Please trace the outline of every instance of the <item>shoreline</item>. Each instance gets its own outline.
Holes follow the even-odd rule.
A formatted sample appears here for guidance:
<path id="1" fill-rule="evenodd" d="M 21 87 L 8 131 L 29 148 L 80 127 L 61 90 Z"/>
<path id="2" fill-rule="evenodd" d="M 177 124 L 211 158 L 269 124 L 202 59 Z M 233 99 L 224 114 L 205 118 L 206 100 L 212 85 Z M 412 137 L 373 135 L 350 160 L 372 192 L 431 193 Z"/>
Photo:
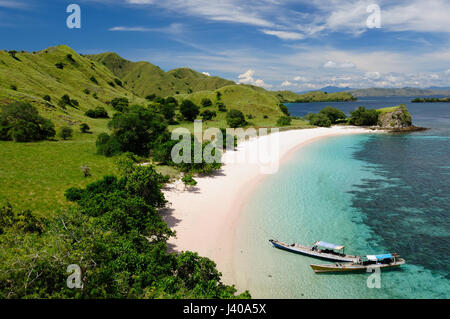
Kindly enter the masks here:
<path id="1" fill-rule="evenodd" d="M 168 244 L 171 251 L 179 252 L 188 250 L 199 253 L 199 255 L 212 259 L 217 265 L 218 270 L 222 273 L 222 281 L 226 284 L 236 284 L 233 266 L 233 250 L 236 224 L 241 214 L 242 209 L 251 193 L 255 190 L 256 186 L 263 181 L 267 174 L 262 173 L 261 164 L 249 161 L 238 163 L 229 160 L 235 156 L 240 156 L 251 153 L 259 143 L 267 142 L 270 136 L 277 133 L 279 142 L 278 151 L 270 154 L 270 161 L 274 161 L 278 167 L 291 159 L 294 154 L 304 146 L 327 137 L 352 134 L 380 133 L 365 128 L 336 126 L 331 128 L 317 128 L 285 131 L 256 138 L 240 143 L 235 151 L 224 153 L 224 166 L 213 176 L 196 177 L 198 185 L 190 190 L 184 190 L 179 182 L 168 185 L 164 191 L 165 198 L 171 203 L 171 207 L 161 210 L 162 216 L 169 226 L 176 231 L 176 237 L 169 239 Z M 237 286 L 238 292 L 247 288 Z"/>

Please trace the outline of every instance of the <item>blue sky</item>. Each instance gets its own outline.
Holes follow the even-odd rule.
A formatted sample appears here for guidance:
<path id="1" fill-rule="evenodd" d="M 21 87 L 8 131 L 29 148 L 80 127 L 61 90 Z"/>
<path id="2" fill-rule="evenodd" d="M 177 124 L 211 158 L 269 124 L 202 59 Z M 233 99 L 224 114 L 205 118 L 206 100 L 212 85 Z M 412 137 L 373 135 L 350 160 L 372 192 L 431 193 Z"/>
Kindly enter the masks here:
<path id="1" fill-rule="evenodd" d="M 143 60 L 151 62 L 166 70 L 179 67 L 189 67 L 198 71 L 227 78 L 242 83 L 250 83 L 270 89 L 285 89 L 300 91 L 315 89 L 330 85 L 345 87 L 405 87 L 450 86 L 450 0 L 378 0 L 257 0 L 18 0 L 0 0 L 0 30 L 2 49 L 11 49 L 33 51 L 59 44 L 67 44 L 80 53 L 95 53 L 113 51 L 130 60 Z M 81 7 L 82 29 L 76 30 L 66 28 L 66 7 L 73 2 Z M 366 10 L 372 3 L 380 7 L 381 28 L 367 28 L 367 19 L 373 13 Z"/>

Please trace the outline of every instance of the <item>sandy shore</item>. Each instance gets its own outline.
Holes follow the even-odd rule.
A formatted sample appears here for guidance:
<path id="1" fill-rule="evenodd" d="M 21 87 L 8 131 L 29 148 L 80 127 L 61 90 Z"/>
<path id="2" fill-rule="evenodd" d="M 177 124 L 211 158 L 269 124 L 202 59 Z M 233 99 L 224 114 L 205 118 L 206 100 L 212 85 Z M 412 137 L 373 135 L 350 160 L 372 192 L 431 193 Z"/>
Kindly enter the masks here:
<path id="1" fill-rule="evenodd" d="M 166 198 L 171 204 L 171 208 L 162 211 L 165 221 L 177 232 L 177 236 L 169 241 L 170 248 L 176 251 L 190 250 L 210 258 L 216 262 L 219 270 L 223 275 L 223 281 L 228 284 L 233 284 L 232 254 L 234 233 L 234 228 L 243 204 L 256 185 L 269 173 L 276 173 L 277 169 L 281 163 L 287 160 L 299 149 L 306 144 L 321 138 L 339 135 L 364 133 L 373 132 L 366 129 L 353 127 L 332 127 L 285 131 L 253 139 L 240 143 L 236 151 L 224 154 L 223 160 L 224 164 L 221 170 L 213 176 L 196 178 L 198 185 L 190 190 L 185 190 L 181 183 L 172 184 L 164 191 Z M 259 161 L 255 160 L 255 155 L 262 154 Z"/>

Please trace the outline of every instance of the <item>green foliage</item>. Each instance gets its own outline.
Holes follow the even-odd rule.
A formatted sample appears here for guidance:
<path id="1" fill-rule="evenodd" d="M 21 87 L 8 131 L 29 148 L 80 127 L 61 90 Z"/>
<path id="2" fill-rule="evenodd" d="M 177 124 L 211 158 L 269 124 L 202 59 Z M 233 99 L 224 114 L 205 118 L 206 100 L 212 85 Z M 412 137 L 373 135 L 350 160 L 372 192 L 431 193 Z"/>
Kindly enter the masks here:
<path id="1" fill-rule="evenodd" d="M 216 106 L 218 107 L 219 112 L 227 112 L 227 109 L 224 103 L 222 102 L 216 102 Z"/>
<path id="2" fill-rule="evenodd" d="M 54 65 L 59 69 L 64 69 L 64 64 L 61 62 L 59 62 Z"/>
<path id="3" fill-rule="evenodd" d="M 197 181 L 194 179 L 192 174 L 190 173 L 186 173 L 181 179 L 184 185 L 187 186 L 195 186 L 197 185 Z"/>
<path id="4" fill-rule="evenodd" d="M 28 103 L 14 102 L 5 106 L 0 114 L 0 140 L 13 140 L 17 142 L 22 142 L 37 141 L 54 137 L 56 133 L 55 130 L 54 125 L 51 121 L 40 116 L 36 108 Z"/>
<path id="5" fill-rule="evenodd" d="M 91 118 L 109 118 L 107 111 L 102 107 L 97 107 L 94 109 L 89 109 L 89 110 L 85 112 L 85 115 Z"/>
<path id="6" fill-rule="evenodd" d="M 441 98 L 416 98 L 411 101 L 413 103 L 431 103 L 442 102 L 447 103 L 445 102 L 450 102 L 450 97 L 445 97 Z"/>
<path id="7" fill-rule="evenodd" d="M 349 113 L 351 114 L 349 121 L 350 124 L 358 126 L 366 126 L 377 125 L 378 121 L 379 114 L 380 114 L 377 110 L 373 109 L 367 109 L 364 107 L 360 107 L 356 110 Z"/>
<path id="8" fill-rule="evenodd" d="M 199 107 L 189 100 L 183 100 L 180 106 L 180 111 L 184 119 L 191 122 L 195 120 L 199 113 L 200 112 Z"/>
<path id="9" fill-rule="evenodd" d="M 80 124 L 80 132 L 83 133 L 89 133 L 90 129 L 89 125 L 87 123 L 84 123 Z"/>
<path id="10" fill-rule="evenodd" d="M 152 149 L 161 136 L 168 137 L 167 125 L 161 116 L 153 111 L 141 106 L 131 106 L 126 113 L 116 113 L 108 124 L 108 126 L 113 132 L 111 136 L 105 133 L 99 135 L 96 143 L 98 153 L 109 156 L 124 152 L 131 152 L 138 155 L 147 156 L 150 149 Z"/>
<path id="11" fill-rule="evenodd" d="M 284 126 L 291 125 L 292 120 L 291 119 L 289 116 L 284 116 L 280 117 L 277 121 L 277 125 L 280 126 Z"/>
<path id="12" fill-rule="evenodd" d="M 322 113 L 317 113 L 319 114 L 310 114 L 308 117 L 311 125 L 313 125 L 323 127 L 330 127 L 331 125 L 331 121 L 328 116 Z"/>
<path id="13" fill-rule="evenodd" d="M 75 107 L 79 106 L 79 104 L 77 100 L 71 99 L 69 95 L 68 94 L 64 94 L 58 102 L 58 104 L 61 108 L 65 109 L 67 105 L 68 106 Z"/>
<path id="14" fill-rule="evenodd" d="M 153 101 L 156 97 L 156 94 L 151 94 L 149 96 L 148 94 L 145 98 L 149 101 Z"/>
<path id="15" fill-rule="evenodd" d="M 283 113 L 284 114 L 287 116 L 290 116 L 290 113 L 287 107 L 288 106 L 283 105 L 285 104 L 280 104 L 279 107 L 280 109 Z"/>
<path id="16" fill-rule="evenodd" d="M 337 108 L 336 108 L 329 106 L 324 107 L 319 113 L 326 115 L 329 118 L 331 122 L 331 124 L 336 124 L 341 122 L 345 120 L 346 118 L 346 114 L 342 111 Z"/>
<path id="17" fill-rule="evenodd" d="M 51 97 L 49 95 L 45 95 L 43 98 L 44 100 L 50 102 L 51 101 Z"/>
<path id="18" fill-rule="evenodd" d="M 216 112 L 208 110 L 204 110 L 206 111 L 201 112 L 200 116 L 201 116 L 203 121 L 206 121 L 211 120 L 215 117 L 217 116 Z"/>
<path id="19" fill-rule="evenodd" d="M 63 126 L 60 130 L 59 136 L 63 139 L 65 140 L 71 138 L 72 138 L 73 134 L 73 129 L 67 126 Z"/>
<path id="20" fill-rule="evenodd" d="M 227 113 L 226 119 L 228 125 L 232 128 L 244 127 L 245 126 L 248 124 L 246 120 L 245 119 L 244 115 L 240 110 L 232 109 Z"/>
<path id="21" fill-rule="evenodd" d="M 111 101 L 111 105 L 116 111 L 120 112 L 124 112 L 128 109 L 129 105 L 129 101 L 127 98 L 123 97 L 119 98 L 115 98 Z"/>
<path id="22" fill-rule="evenodd" d="M 17 85 L 13 84 L 11 84 L 10 87 L 11 90 L 17 91 L 18 87 L 17 89 Z"/>
<path id="23" fill-rule="evenodd" d="M 8 228 L 12 228 L 17 231 L 42 233 L 45 228 L 45 221 L 42 219 L 33 215 L 31 211 L 29 210 L 14 212 L 10 203 L 6 203 L 5 205 L 0 207 L 0 235 L 4 234 Z"/>
<path id="24" fill-rule="evenodd" d="M 90 81 L 98 85 L 99 84 L 98 81 L 95 76 L 91 76 L 90 79 Z"/>
<path id="25" fill-rule="evenodd" d="M 212 101 L 208 98 L 203 98 L 201 102 L 201 105 L 204 107 L 208 107 L 213 105 Z"/>

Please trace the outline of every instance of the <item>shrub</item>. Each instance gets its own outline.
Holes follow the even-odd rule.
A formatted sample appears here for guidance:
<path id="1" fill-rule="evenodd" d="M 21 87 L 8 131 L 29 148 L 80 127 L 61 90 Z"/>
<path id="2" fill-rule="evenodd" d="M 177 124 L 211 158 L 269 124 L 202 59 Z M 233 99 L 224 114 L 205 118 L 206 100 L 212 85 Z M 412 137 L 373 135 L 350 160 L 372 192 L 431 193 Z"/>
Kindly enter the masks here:
<path id="1" fill-rule="evenodd" d="M 277 125 L 280 126 L 286 126 L 291 124 L 291 118 L 287 116 L 281 116 L 277 121 Z"/>
<path id="2" fill-rule="evenodd" d="M 64 64 L 61 62 L 59 62 L 54 65 L 59 69 L 63 69 L 64 68 Z"/>
<path id="3" fill-rule="evenodd" d="M 90 77 L 90 81 L 91 81 L 96 84 L 98 85 L 98 83 L 97 79 L 93 76 Z"/>
<path id="4" fill-rule="evenodd" d="M 204 107 L 208 107 L 213 105 L 212 101 L 208 98 L 203 98 L 201 102 L 201 105 Z"/>
<path id="5" fill-rule="evenodd" d="M 66 105 L 72 106 L 71 101 L 72 101 L 69 96 L 70 95 L 66 94 L 65 95 L 64 94 L 58 102 L 58 105 L 63 108 L 65 109 Z"/>
<path id="6" fill-rule="evenodd" d="M 287 116 L 290 116 L 290 113 L 288 107 L 283 104 L 279 104 L 279 107 L 282 112 Z"/>
<path id="7" fill-rule="evenodd" d="M 70 61 L 72 63 L 76 62 L 75 61 L 73 58 L 72 54 L 67 54 L 66 57 L 66 59 Z"/>
<path id="8" fill-rule="evenodd" d="M 329 127 L 331 126 L 331 122 L 329 118 L 324 114 L 318 113 L 320 114 L 311 114 L 309 118 L 310 124 L 313 125 L 323 127 Z"/>
<path id="9" fill-rule="evenodd" d="M 19 102 L 13 102 L 4 107 L 0 114 L 0 140 L 13 140 L 17 142 L 23 142 L 36 141 L 54 137 L 56 133 L 54 128 L 54 124 L 49 120 L 39 116 L 37 109 L 29 103 Z"/>
<path id="10" fill-rule="evenodd" d="M 129 105 L 129 101 L 128 99 L 124 97 L 119 97 L 121 98 L 114 98 L 111 102 L 112 107 L 117 111 L 122 112 L 124 112 L 128 109 Z"/>
<path id="11" fill-rule="evenodd" d="M 116 78 L 115 77 L 114 81 L 118 86 L 122 87 L 123 85 L 122 81 L 120 79 Z"/>
<path id="12" fill-rule="evenodd" d="M 151 94 L 149 96 L 148 94 L 145 98 L 149 101 L 153 101 L 156 97 L 156 94 Z"/>
<path id="13" fill-rule="evenodd" d="M 342 111 L 336 108 L 329 106 L 324 107 L 319 113 L 326 115 L 329 118 L 331 122 L 331 124 L 335 124 L 344 121 L 346 118 L 346 114 Z"/>
<path id="14" fill-rule="evenodd" d="M 80 124 L 80 129 L 81 133 L 89 133 L 90 129 L 89 125 L 85 123 L 81 123 L 83 124 Z"/>
<path id="15" fill-rule="evenodd" d="M 377 110 L 373 109 L 367 109 L 364 107 L 360 107 L 356 110 L 349 113 L 351 114 L 349 121 L 350 124 L 358 126 L 366 126 L 377 125 L 378 121 L 379 113 Z"/>
<path id="16" fill-rule="evenodd" d="M 60 131 L 59 136 L 65 140 L 67 139 L 72 138 L 73 134 L 73 129 L 67 126 L 63 126 Z"/>
<path id="17" fill-rule="evenodd" d="M 180 111 L 184 119 L 188 121 L 194 121 L 198 115 L 199 113 L 199 107 L 189 100 L 183 100 L 183 101 L 180 106 Z"/>
<path id="18" fill-rule="evenodd" d="M 216 118 L 216 112 L 208 110 L 203 111 L 201 114 L 200 114 L 202 118 L 203 122 L 204 121 L 212 120 L 215 116 Z"/>
<path id="19" fill-rule="evenodd" d="M 227 109 L 224 103 L 222 102 L 216 102 L 216 106 L 218 107 L 219 112 L 227 112 Z"/>
<path id="20" fill-rule="evenodd" d="M 252 114 L 248 114 L 247 117 L 247 119 L 254 119 L 254 116 Z"/>
<path id="21" fill-rule="evenodd" d="M 11 84 L 10 87 L 11 90 L 17 91 L 17 86 L 13 84 Z"/>
<path id="22" fill-rule="evenodd" d="M 51 101 L 51 97 L 49 95 L 45 95 L 43 98 L 44 100 L 50 102 Z"/>
<path id="23" fill-rule="evenodd" d="M 242 127 L 248 124 L 246 120 L 245 119 L 244 114 L 240 111 L 235 109 L 231 109 L 227 114 L 226 118 L 227 122 L 228 125 L 232 128 Z"/>
<path id="24" fill-rule="evenodd" d="M 192 174 L 190 173 L 185 173 L 181 180 L 185 186 L 193 186 L 197 185 L 197 181 L 194 179 Z"/>
<path id="25" fill-rule="evenodd" d="M 268 119 L 269 117 L 266 115 L 263 116 L 264 119 Z"/>

